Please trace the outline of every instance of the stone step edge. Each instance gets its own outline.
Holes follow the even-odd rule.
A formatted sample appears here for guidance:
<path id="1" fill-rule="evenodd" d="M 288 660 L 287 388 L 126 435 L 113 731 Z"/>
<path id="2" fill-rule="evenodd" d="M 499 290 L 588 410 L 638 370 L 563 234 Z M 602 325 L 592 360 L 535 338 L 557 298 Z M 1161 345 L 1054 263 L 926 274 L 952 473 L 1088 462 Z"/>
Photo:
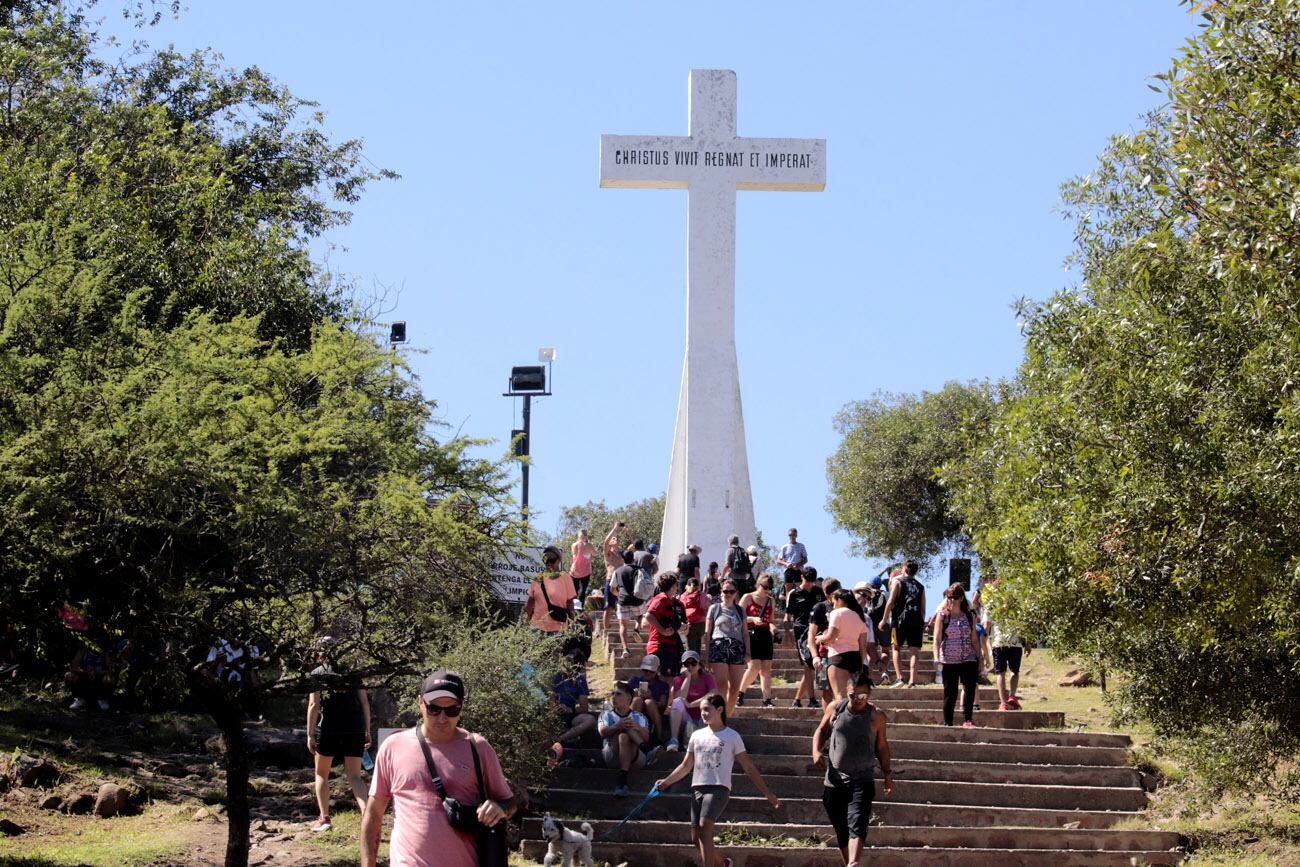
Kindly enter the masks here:
<path id="1" fill-rule="evenodd" d="M 1058 767 L 1064 769 L 1113 768 L 1134 768 L 1125 764 L 1094 764 L 1044 761 L 998 762 L 985 762 L 958 760 L 971 764 L 1008 765 L 1020 765 L 1034 767 Z M 1116 747 L 1102 747 L 999 744 L 956 742 L 962 747 L 1012 747 L 1023 750 L 1053 750 L 1062 749 L 1072 751 L 1112 751 L 1120 749 Z M 757 762 L 766 757 L 783 758 L 802 758 L 810 761 L 810 755 L 805 749 L 798 752 L 776 753 L 751 751 Z M 566 753 L 598 759 L 602 757 L 601 748 L 567 748 Z M 941 742 L 925 740 L 891 739 L 891 753 L 896 752 L 895 745 L 922 745 L 931 746 Z M 899 757 L 904 761 L 942 761 L 933 759 Z M 756 738 L 785 737 L 800 737 L 796 736 L 769 736 L 750 736 L 757 743 L 764 743 Z M 664 751 L 661 755 L 669 756 L 680 755 Z M 1080 756 L 1088 754 L 1080 752 Z"/>
<path id="2" fill-rule="evenodd" d="M 911 782 L 950 782 L 947 778 L 906 776 L 901 772 L 930 771 L 957 765 L 966 770 L 981 769 L 991 774 L 1008 773 L 1012 769 L 1022 768 L 1059 769 L 1062 774 L 1123 771 L 1138 774 L 1140 770 L 1130 765 L 1078 765 L 1043 763 L 980 762 L 931 759 L 908 759 L 894 759 L 895 762 L 907 763 L 905 767 L 896 768 L 895 779 Z M 762 775 L 780 778 L 822 776 L 824 770 L 811 768 L 810 756 L 792 756 L 804 760 L 806 766 L 800 770 L 763 769 L 763 759 L 773 754 L 755 754 L 754 759 Z M 632 771 L 633 775 L 640 774 L 660 774 L 669 771 L 675 764 L 659 759 L 653 768 L 644 768 Z M 587 768 L 561 768 L 575 772 L 603 772 L 614 773 L 615 769 L 601 767 Z M 743 779 L 747 776 L 740 769 L 733 769 L 733 779 Z M 875 769 L 875 779 L 883 779 L 883 774 L 878 765 Z M 1136 784 L 1131 787 L 1106 787 L 1111 788 L 1141 788 Z M 596 757 L 599 751 L 590 750 L 591 756 Z M 666 753 L 661 755 L 680 756 L 680 753 Z"/>
<path id="3" fill-rule="evenodd" d="M 906 733 L 913 730 L 946 730 L 958 735 L 957 740 L 943 742 L 975 744 L 995 742 L 978 740 L 982 736 L 995 737 L 1032 738 L 1034 743 L 1003 743 L 995 745 L 1028 747 L 1047 746 L 1067 747 L 1082 749 L 1129 749 L 1132 744 L 1130 735 L 1108 732 L 1083 731 L 1078 732 L 1061 729 L 1019 729 L 990 726 L 976 726 L 968 729 L 959 726 L 925 723 L 890 722 L 886 713 L 890 741 L 895 738 L 894 732 Z M 1111 742 L 1105 745 L 1093 744 L 1046 743 L 1053 735 L 1068 739 L 1079 737 L 1092 739 L 1103 738 Z M 750 733 L 756 737 L 797 737 L 800 735 L 765 735 L 761 733 Z M 916 740 L 933 742 L 937 739 L 899 737 L 898 740 Z M 809 727 L 807 737 L 811 738 L 815 725 Z"/>
<path id="4" fill-rule="evenodd" d="M 924 808 L 931 807 L 955 807 L 963 809 L 975 809 L 986 812 L 1046 813 L 1057 814 L 1063 813 L 1104 815 L 1109 818 L 1138 818 L 1143 815 L 1143 811 L 1121 810 L 1101 810 L 980 805 L 921 803 L 878 798 L 873 802 L 875 806 Z M 561 800 L 564 795 L 595 796 L 608 799 L 612 797 L 609 791 L 601 790 L 551 788 L 547 791 L 533 790 L 536 794 L 545 794 L 553 800 Z M 756 796 L 741 795 L 731 797 L 728 803 L 750 802 L 766 804 L 766 799 Z M 685 805 L 691 796 L 684 791 L 680 794 L 673 792 L 664 793 L 654 800 L 677 799 Z M 784 798 L 781 803 L 794 802 L 822 805 L 821 798 Z M 643 795 L 633 792 L 626 799 L 629 810 L 637 804 Z M 1022 826 L 1010 825 L 991 825 L 982 827 L 1013 828 Z M 933 827 L 961 828 L 970 826 L 937 825 Z M 686 815 L 689 811 L 684 809 L 681 815 Z"/>
<path id="5" fill-rule="evenodd" d="M 925 785 L 944 785 L 962 791 L 1007 790 L 1025 790 L 1042 795 L 1050 791 L 1060 791 L 1076 793 L 1130 793 L 1136 791 L 1145 791 L 1139 786 L 1103 786 L 1030 783 L 978 782 L 943 780 L 929 780 L 909 778 L 895 778 L 896 784 Z M 568 788 L 567 791 L 574 791 L 594 795 L 609 794 L 611 787 L 607 785 L 599 787 Z M 689 794 L 690 787 L 679 781 L 670 792 L 662 792 L 660 796 L 672 794 Z M 879 803 L 905 803 L 878 793 L 875 800 Z M 667 766 L 653 768 L 647 778 L 659 772 L 668 773 L 673 767 Z M 616 774 L 614 770 L 606 769 L 601 772 L 603 777 L 613 778 Z M 631 796 L 641 797 L 645 794 L 634 790 Z M 959 801 L 953 805 L 961 806 L 966 804 Z M 930 801 L 935 804 L 946 802 Z M 594 772 L 599 769 L 587 769 Z"/>
<path id="6" fill-rule="evenodd" d="M 887 831 L 908 834 L 923 834 L 937 830 L 948 835 L 972 832 L 1005 834 L 1011 831 L 1032 838 L 1058 836 L 1085 835 L 1090 838 L 1117 840 L 1128 838 L 1160 840 L 1146 849 L 1164 851 L 1180 848 L 1181 835 L 1176 832 L 1153 829 L 1083 829 L 997 826 L 989 828 L 915 825 L 871 825 L 872 832 Z M 716 834 L 721 835 L 729 831 L 746 833 L 757 837 L 770 836 L 832 838 L 834 831 L 828 824 L 805 824 L 791 823 L 787 825 L 751 822 L 724 822 L 716 824 Z M 689 824 L 681 821 L 647 820 L 630 823 L 648 831 L 665 832 L 681 836 L 689 836 Z M 569 827 L 580 828 L 582 821 L 588 821 L 597 837 L 620 825 L 617 820 L 599 819 L 595 820 L 561 819 Z M 540 836 L 542 817 L 527 817 L 523 823 L 524 836 L 530 838 Z M 1117 851 L 1101 849 L 1092 851 Z"/>
<path id="7" fill-rule="evenodd" d="M 914 847 L 874 846 L 868 841 L 866 849 L 874 860 L 893 856 L 905 858 L 924 853 L 926 863 L 948 863 L 939 859 L 947 857 L 964 857 L 964 863 L 972 863 L 977 859 L 988 859 L 990 863 L 1002 863 L 1007 856 L 1016 857 L 1019 863 L 1043 864 L 1050 863 L 1085 863 L 1104 860 L 1108 863 L 1144 864 L 1148 863 L 1171 864 L 1182 861 L 1182 850 L 1023 849 L 974 848 L 918 846 Z M 746 864 L 751 856 L 762 856 L 764 864 L 770 863 L 767 859 L 779 852 L 782 859 L 795 852 L 817 855 L 833 853 L 838 858 L 838 850 L 827 846 L 812 848 L 724 844 L 717 848 L 728 853 L 739 864 Z M 661 852 L 688 859 L 698 853 L 694 846 L 682 844 L 642 843 L 624 843 L 600 841 L 592 843 L 593 854 L 608 855 L 630 851 Z M 524 840 L 525 853 L 535 857 L 545 854 L 549 844 L 540 840 Z M 680 861 L 689 865 L 689 859 Z"/>

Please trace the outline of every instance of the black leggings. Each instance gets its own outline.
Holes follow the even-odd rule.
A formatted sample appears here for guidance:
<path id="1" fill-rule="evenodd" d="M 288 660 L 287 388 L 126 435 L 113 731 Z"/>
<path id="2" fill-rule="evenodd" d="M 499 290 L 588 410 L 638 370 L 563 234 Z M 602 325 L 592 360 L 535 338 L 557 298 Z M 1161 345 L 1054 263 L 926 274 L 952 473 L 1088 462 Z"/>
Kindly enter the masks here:
<path id="1" fill-rule="evenodd" d="M 979 664 L 976 660 L 957 664 L 942 664 L 942 676 L 944 695 L 943 711 L 945 724 L 951 727 L 954 723 L 954 714 L 959 684 L 963 690 L 963 710 L 964 720 L 971 721 L 975 702 Z"/>

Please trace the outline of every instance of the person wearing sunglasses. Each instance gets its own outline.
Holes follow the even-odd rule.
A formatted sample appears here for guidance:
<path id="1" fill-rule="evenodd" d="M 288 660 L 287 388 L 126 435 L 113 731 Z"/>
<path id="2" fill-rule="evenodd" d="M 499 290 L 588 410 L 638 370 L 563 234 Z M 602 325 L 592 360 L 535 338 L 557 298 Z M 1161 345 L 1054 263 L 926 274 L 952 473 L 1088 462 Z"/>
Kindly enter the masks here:
<path id="1" fill-rule="evenodd" d="M 705 636 L 708 640 L 704 647 L 702 664 L 711 669 L 717 681 L 719 690 L 726 698 L 728 712 L 734 712 L 747 661 L 750 657 L 749 631 L 746 627 L 744 611 L 739 604 L 739 587 L 733 579 L 727 578 L 721 583 L 722 601 L 711 606 L 706 617 Z"/>
<path id="2" fill-rule="evenodd" d="M 717 691 L 717 684 L 713 675 L 703 669 L 699 653 L 689 649 L 682 657 L 683 673 L 672 681 L 672 691 L 670 697 L 670 739 L 667 745 L 668 752 L 677 752 L 680 746 L 679 737 L 684 723 L 687 727 L 685 733 L 688 738 L 702 723 L 700 706 L 705 695 Z"/>
<path id="3" fill-rule="evenodd" d="M 812 758 L 815 767 L 826 767 L 822 801 L 828 817 L 836 832 L 837 843 L 846 865 L 857 867 L 865 849 L 875 791 L 874 768 L 878 760 L 884 774 L 883 788 L 886 794 L 892 794 L 894 787 L 884 712 L 870 704 L 872 682 L 868 671 L 864 669 L 857 674 L 847 698 L 828 705 L 813 737 Z"/>
<path id="4" fill-rule="evenodd" d="M 477 805 L 476 816 L 483 825 L 493 826 L 513 815 L 517 803 L 494 749 L 485 739 L 458 726 L 467 696 L 463 680 L 455 671 L 437 671 L 424 680 L 418 700 L 422 721 L 414 730 L 395 733 L 384 740 L 377 753 L 368 802 L 361 826 L 361 867 L 375 867 L 384 815 L 391 800 L 394 810 L 389 859 L 390 867 L 478 867 L 475 836 L 452 829 L 434 780 L 435 773 L 447 796 L 465 805 Z"/>

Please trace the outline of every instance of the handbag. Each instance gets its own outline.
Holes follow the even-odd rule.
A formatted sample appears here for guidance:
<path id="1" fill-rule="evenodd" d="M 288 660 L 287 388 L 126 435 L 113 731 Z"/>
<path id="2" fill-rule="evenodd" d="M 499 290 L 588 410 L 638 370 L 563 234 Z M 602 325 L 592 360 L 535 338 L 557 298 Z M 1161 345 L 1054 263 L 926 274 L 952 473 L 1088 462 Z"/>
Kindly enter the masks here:
<path id="1" fill-rule="evenodd" d="M 567 622 L 571 613 L 571 611 L 566 607 L 555 606 L 550 600 L 546 588 L 545 577 L 539 578 L 539 584 L 544 601 L 548 608 L 548 614 L 554 620 L 560 622 Z"/>
<path id="2" fill-rule="evenodd" d="M 441 779 L 436 772 L 426 740 L 417 724 L 413 732 L 419 743 L 436 792 L 439 796 L 451 827 L 460 832 L 474 835 L 479 867 L 508 867 L 508 844 L 504 820 L 489 828 L 477 819 L 477 808 L 462 804 L 448 795 Z M 475 746 L 471 738 L 470 745 L 480 797 L 486 800 L 486 791 L 483 780 L 480 760 Z"/>

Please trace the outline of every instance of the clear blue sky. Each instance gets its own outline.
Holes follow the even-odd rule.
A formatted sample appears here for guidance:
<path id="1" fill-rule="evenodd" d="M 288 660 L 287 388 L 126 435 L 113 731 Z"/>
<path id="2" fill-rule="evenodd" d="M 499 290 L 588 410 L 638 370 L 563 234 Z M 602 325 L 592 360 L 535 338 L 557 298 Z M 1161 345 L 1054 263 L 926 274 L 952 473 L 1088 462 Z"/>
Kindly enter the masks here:
<path id="1" fill-rule="evenodd" d="M 838 445 L 831 419 L 844 404 L 879 391 L 908 392 L 939 388 L 946 380 L 1009 376 L 1023 353 L 1011 305 L 1018 296 L 1042 298 L 1067 285 L 1072 228 L 1056 210 L 1060 183 L 1091 170 L 1111 134 L 1132 130 L 1162 98 L 1148 88 L 1196 24 L 1174 0 L 954 3 L 431 3 L 192 0 L 180 17 L 144 33 L 155 45 L 218 49 L 230 66 L 257 65 L 302 96 L 320 102 L 334 136 L 363 138 L 368 159 L 403 176 L 371 187 L 349 227 L 331 234 L 330 266 L 395 292 L 392 317 L 408 321 L 415 370 L 453 432 L 505 441 L 519 421 L 516 403 L 501 396 L 511 365 L 534 362 L 539 346 L 557 347 L 553 397 L 534 403 L 532 501 L 540 528 L 554 530 L 561 506 L 600 498 L 612 505 L 658 494 L 665 489 L 683 352 L 686 193 L 598 188 L 598 140 L 601 133 L 686 135 L 689 69 L 728 68 L 738 72 L 740 135 L 827 138 L 829 179 L 824 193 L 747 192 L 739 194 L 737 254 L 738 351 L 757 521 L 769 541 L 795 524 L 821 572 L 857 581 L 878 566 L 850 555 L 826 512 L 825 460 Z"/>

